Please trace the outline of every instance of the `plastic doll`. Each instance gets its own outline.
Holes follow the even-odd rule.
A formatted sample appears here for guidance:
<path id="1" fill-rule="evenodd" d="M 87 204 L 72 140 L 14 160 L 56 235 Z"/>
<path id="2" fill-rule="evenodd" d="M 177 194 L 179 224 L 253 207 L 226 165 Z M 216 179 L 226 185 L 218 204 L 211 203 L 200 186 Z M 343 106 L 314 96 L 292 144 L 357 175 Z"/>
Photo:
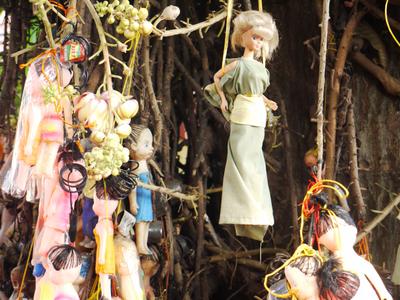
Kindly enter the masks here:
<path id="1" fill-rule="evenodd" d="M 119 176 L 109 176 L 105 181 L 105 190 L 103 181 L 96 183 L 96 190 L 93 195 L 94 197 L 93 210 L 98 217 L 98 222 L 94 230 L 94 234 L 97 246 L 96 251 L 96 273 L 99 275 L 102 295 L 105 299 L 111 300 L 111 284 L 110 275 L 115 275 L 115 262 L 114 235 L 112 216 L 118 205 L 118 200 L 127 197 L 130 191 L 135 185 L 135 180 L 129 173 L 129 171 L 122 170 Z"/>
<path id="2" fill-rule="evenodd" d="M 136 231 L 136 245 L 140 255 L 151 255 L 152 253 L 149 249 L 147 244 L 150 221 L 153 221 L 153 213 L 151 191 L 138 186 L 137 188 L 133 189 L 129 195 L 130 211 L 136 218 L 135 233 Z M 137 168 L 133 171 L 138 177 L 141 182 L 146 183 L 150 183 L 150 172 L 147 164 L 147 160 L 150 159 L 153 153 L 153 137 L 151 131 L 146 127 L 142 125 L 132 125 L 132 131 L 128 138 L 125 139 L 125 145 L 130 151 L 131 158 L 138 164 Z"/>
<path id="3" fill-rule="evenodd" d="M 274 275 L 284 267 L 284 271 L 286 279 L 285 282 L 280 281 L 270 287 L 268 299 L 271 300 L 275 300 L 280 298 L 289 299 L 306 300 L 319 300 L 319 289 L 317 281 L 317 274 L 322 265 L 323 261 L 317 252 L 308 245 L 302 244 L 296 250 L 292 257 L 281 267 L 266 276 L 264 284 L 266 287 L 267 283 L 268 277 Z"/>
<path id="4" fill-rule="evenodd" d="M 84 165 L 83 155 L 76 148 L 75 144 L 71 143 L 59 154 L 58 173 L 56 177 L 57 183 L 53 193 L 48 202 L 41 201 L 39 209 L 38 224 L 44 224 L 41 226 L 37 226 L 37 238 L 34 249 L 32 264 L 41 263 L 47 257 L 47 253 L 52 246 L 69 242 L 68 235 L 70 227 L 70 216 L 73 211 L 79 192 L 82 190 L 86 180 L 86 171 Z"/>
<path id="5" fill-rule="evenodd" d="M 214 84 L 207 86 L 205 92 L 207 100 L 216 106 L 220 107 L 225 117 L 229 118 L 231 127 L 229 136 L 227 160 L 224 174 L 220 216 L 219 224 L 235 224 L 236 234 L 257 240 L 262 241 L 266 231 L 267 227 L 274 224 L 274 220 L 265 164 L 262 148 L 264 137 L 264 130 L 267 120 L 267 111 L 277 109 L 277 104 L 263 95 L 269 85 L 269 72 L 261 62 L 256 60 L 262 56 L 269 60 L 278 44 L 278 32 L 274 21 L 270 14 L 256 11 L 247 11 L 239 14 L 234 21 L 234 29 L 231 40 L 233 51 L 238 47 L 244 48 L 243 56 L 235 59 L 214 75 Z"/>
<path id="6" fill-rule="evenodd" d="M 10 278 L 13 289 L 13 292 L 9 299 L 10 300 L 17 300 L 18 295 L 22 281 L 24 267 L 23 265 L 19 265 L 12 269 L 11 273 L 10 274 Z M 22 292 L 22 297 L 20 298 L 23 298 L 23 294 Z"/>
<path id="7" fill-rule="evenodd" d="M 393 299 L 372 264 L 357 254 L 353 247 L 356 241 L 357 231 L 355 224 L 348 212 L 339 206 L 329 206 L 328 209 L 335 214 L 333 216 L 327 209 L 323 209 L 320 213 L 320 217 L 317 226 L 318 243 L 326 247 L 341 263 L 344 270 L 354 273 L 359 277 L 361 293 L 370 295 L 368 299 Z"/>
<path id="8" fill-rule="evenodd" d="M 64 244 L 66 245 L 58 245 L 51 248 L 48 254 L 48 258 L 45 264 L 46 272 L 44 276 L 39 281 L 35 291 L 34 300 L 55 300 L 59 299 L 68 300 L 79 300 L 78 294 L 73 285 L 74 281 L 78 278 L 82 263 L 81 257 L 78 251 L 74 247 Z"/>
<path id="9" fill-rule="evenodd" d="M 343 270 L 339 260 L 332 258 L 326 261 L 318 273 L 318 284 L 320 291 L 320 300 L 333 300 L 337 299 L 344 300 L 354 300 L 375 299 L 379 299 L 365 289 L 361 287 L 359 277 L 355 274 L 351 272 Z"/>
<path id="10" fill-rule="evenodd" d="M 143 272 L 140 265 L 140 261 L 135 244 L 131 239 L 131 234 L 136 218 L 126 211 L 121 214 L 121 219 L 118 225 L 118 232 L 115 238 L 116 270 L 120 286 L 121 296 L 123 300 L 141 300 L 145 299 L 144 295 L 142 274 Z"/>

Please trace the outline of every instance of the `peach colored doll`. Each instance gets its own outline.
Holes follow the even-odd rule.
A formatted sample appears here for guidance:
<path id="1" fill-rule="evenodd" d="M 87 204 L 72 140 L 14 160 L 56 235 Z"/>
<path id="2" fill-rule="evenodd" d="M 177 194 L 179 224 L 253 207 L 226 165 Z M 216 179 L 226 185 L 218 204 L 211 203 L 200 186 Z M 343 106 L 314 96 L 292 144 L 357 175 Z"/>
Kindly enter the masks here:
<path id="1" fill-rule="evenodd" d="M 46 272 L 44 276 L 39 280 L 35 291 L 34 300 L 79 300 L 79 297 L 72 283 L 78 278 L 82 264 L 82 260 L 80 254 L 74 247 L 67 245 L 57 245 L 50 249 L 48 258 L 45 264 Z"/>
<path id="2" fill-rule="evenodd" d="M 143 281 L 142 274 L 143 272 L 140 265 L 140 261 L 135 243 L 131 240 L 131 234 L 135 221 L 134 217 L 126 211 L 124 211 L 118 226 L 118 232 L 115 238 L 116 270 L 118 279 L 120 286 L 121 296 L 123 300 L 141 300 L 145 299 L 145 296 L 143 288 Z"/>
<path id="3" fill-rule="evenodd" d="M 96 272 L 100 278 L 101 292 L 103 297 L 108 300 L 111 300 L 111 280 L 110 275 L 115 275 L 115 260 L 114 239 L 113 237 L 114 233 L 112 217 L 113 212 L 115 211 L 118 205 L 118 201 L 110 198 L 106 192 L 102 191 L 98 197 L 98 189 L 94 193 L 93 197 L 94 201 L 93 206 L 93 210 L 99 218 L 94 230 L 94 234 L 97 246 L 96 257 Z"/>
<path id="4" fill-rule="evenodd" d="M 333 215 L 326 210 L 321 211 L 319 220 L 317 224 L 318 243 L 328 249 L 340 262 L 344 271 L 352 272 L 358 276 L 360 281 L 360 291 L 370 295 L 368 299 L 373 300 L 375 299 L 380 300 L 385 299 L 389 300 L 393 299 L 372 264 L 357 254 L 354 249 L 357 233 L 357 229 L 349 213 L 339 206 L 334 205 L 327 207 L 335 214 Z"/>

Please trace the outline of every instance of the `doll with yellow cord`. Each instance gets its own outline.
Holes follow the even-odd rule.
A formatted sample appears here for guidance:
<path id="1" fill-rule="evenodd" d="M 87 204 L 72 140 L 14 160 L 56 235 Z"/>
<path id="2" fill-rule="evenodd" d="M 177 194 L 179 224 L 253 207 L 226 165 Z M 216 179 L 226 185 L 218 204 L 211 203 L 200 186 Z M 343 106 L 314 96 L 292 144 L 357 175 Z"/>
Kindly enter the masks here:
<path id="1" fill-rule="evenodd" d="M 319 291 L 317 277 L 318 272 L 323 263 L 322 257 L 312 248 L 305 244 L 303 244 L 298 247 L 293 255 L 280 267 L 273 272 L 265 276 L 264 282 L 264 286 L 269 293 L 267 300 L 285 299 L 300 300 L 319 300 Z M 276 284 L 268 288 L 268 279 L 282 270 L 284 270 L 286 280 L 280 281 Z"/>
<path id="2" fill-rule="evenodd" d="M 228 152 L 224 175 L 220 217 L 219 224 L 235 224 L 236 235 L 243 236 L 262 241 L 268 226 L 274 225 L 274 220 L 266 169 L 262 148 L 268 111 L 277 109 L 277 104 L 263 95 L 269 85 L 269 72 L 258 59 L 262 57 L 270 59 L 279 42 L 279 37 L 275 22 L 270 14 L 252 10 L 240 13 L 234 20 L 234 29 L 231 40 L 233 50 L 240 48 L 244 49 L 242 56 L 236 59 L 228 60 L 228 64 L 214 75 L 214 84 L 208 85 L 205 89 L 205 96 L 212 105 L 219 107 L 224 115 L 230 122 L 231 127 L 228 145 Z"/>

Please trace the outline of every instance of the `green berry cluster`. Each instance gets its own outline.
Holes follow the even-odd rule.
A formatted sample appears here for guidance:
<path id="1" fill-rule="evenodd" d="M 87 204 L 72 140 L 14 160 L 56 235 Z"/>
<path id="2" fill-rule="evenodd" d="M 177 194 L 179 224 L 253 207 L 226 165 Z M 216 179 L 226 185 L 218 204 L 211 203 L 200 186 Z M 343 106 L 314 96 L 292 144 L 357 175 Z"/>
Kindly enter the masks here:
<path id="1" fill-rule="evenodd" d="M 98 2 L 94 5 L 100 17 L 105 17 L 108 13 L 107 22 L 110 24 L 118 23 L 116 30 L 118 34 L 123 34 L 125 38 L 129 40 L 135 38 L 137 31 L 144 35 L 149 35 L 152 31 L 152 24 L 146 20 L 149 13 L 147 9 L 143 7 L 138 9 L 129 3 L 129 0 L 115 0 L 109 3 L 108 1 Z"/>

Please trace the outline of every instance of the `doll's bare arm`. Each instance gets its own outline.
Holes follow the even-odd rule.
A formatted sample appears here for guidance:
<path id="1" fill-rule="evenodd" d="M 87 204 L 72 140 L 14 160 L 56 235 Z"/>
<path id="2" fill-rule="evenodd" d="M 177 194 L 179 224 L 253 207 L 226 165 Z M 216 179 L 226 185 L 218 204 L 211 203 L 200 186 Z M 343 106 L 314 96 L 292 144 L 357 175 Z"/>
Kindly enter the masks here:
<path id="1" fill-rule="evenodd" d="M 237 61 L 235 61 L 227 65 L 222 69 L 219 70 L 214 76 L 214 81 L 217 92 L 221 98 L 221 109 L 223 112 L 227 112 L 228 108 L 228 104 L 224 93 L 221 88 L 220 83 L 220 79 L 227 73 L 233 71 L 237 64 Z"/>
<path id="2" fill-rule="evenodd" d="M 133 215 L 137 215 L 138 205 L 137 207 L 136 194 L 136 188 L 132 190 L 131 191 L 128 197 L 129 199 L 130 211 Z"/>
<path id="3" fill-rule="evenodd" d="M 276 102 L 271 100 L 272 99 L 268 99 L 267 97 L 263 95 L 264 102 L 266 106 L 270 108 L 270 109 L 274 111 L 277 110 L 278 106 Z"/>
<path id="4" fill-rule="evenodd" d="M 391 296 L 378 273 L 372 265 L 372 264 L 364 260 L 364 264 L 363 268 L 365 273 L 364 273 L 368 280 L 373 286 L 379 295 L 379 298 L 383 300 L 393 300 L 392 296 Z"/>

